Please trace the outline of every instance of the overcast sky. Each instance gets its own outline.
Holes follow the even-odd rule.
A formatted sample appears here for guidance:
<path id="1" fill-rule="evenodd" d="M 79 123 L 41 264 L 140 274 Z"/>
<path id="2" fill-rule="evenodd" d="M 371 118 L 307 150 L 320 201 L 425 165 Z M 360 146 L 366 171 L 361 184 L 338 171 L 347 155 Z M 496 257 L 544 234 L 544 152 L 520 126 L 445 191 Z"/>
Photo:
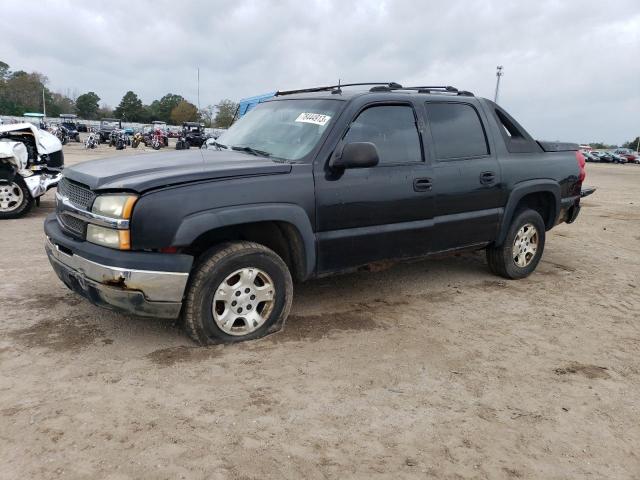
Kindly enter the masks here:
<path id="1" fill-rule="evenodd" d="M 94 91 L 113 108 L 127 90 L 134 90 L 146 104 L 171 91 L 197 103 L 196 68 L 200 67 L 200 103 L 202 107 L 224 98 L 236 99 L 274 90 L 321 85 L 334 82 L 393 81 L 405 84 L 447 84 L 473 91 L 477 96 L 494 97 L 496 65 L 504 65 L 499 103 L 517 118 L 537 139 L 576 141 L 602 141 L 619 144 L 640 134 L 640 0 L 560 1 L 451 0 L 431 1 L 258 1 L 228 0 L 193 2 L 178 0 L 87 2 L 57 0 L 53 1 L 3 1 L 0 22 L 2 37 L 0 56 L 14 70 L 38 71 L 48 76 L 51 89 L 62 93 Z"/>

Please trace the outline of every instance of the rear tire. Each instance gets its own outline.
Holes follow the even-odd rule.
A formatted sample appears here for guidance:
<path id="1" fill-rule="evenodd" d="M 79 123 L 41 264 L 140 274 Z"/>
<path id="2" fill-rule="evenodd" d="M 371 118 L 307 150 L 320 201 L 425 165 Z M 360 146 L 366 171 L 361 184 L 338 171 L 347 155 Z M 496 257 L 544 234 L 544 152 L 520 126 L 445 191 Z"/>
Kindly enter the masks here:
<path id="1" fill-rule="evenodd" d="M 184 328 L 190 337 L 200 345 L 237 342 L 256 339 L 280 330 L 283 326 L 291 307 L 293 295 L 293 284 L 289 270 L 283 260 L 274 252 L 265 246 L 252 242 L 243 241 L 221 244 L 204 254 L 199 264 L 192 272 L 183 311 Z"/>
<path id="2" fill-rule="evenodd" d="M 545 243 L 545 225 L 541 215 L 536 211 L 529 208 L 516 212 L 506 237 L 502 245 L 498 247 L 490 247 L 486 249 L 487 262 L 492 273 L 510 279 L 519 279 L 527 277 L 535 270 L 542 256 Z"/>

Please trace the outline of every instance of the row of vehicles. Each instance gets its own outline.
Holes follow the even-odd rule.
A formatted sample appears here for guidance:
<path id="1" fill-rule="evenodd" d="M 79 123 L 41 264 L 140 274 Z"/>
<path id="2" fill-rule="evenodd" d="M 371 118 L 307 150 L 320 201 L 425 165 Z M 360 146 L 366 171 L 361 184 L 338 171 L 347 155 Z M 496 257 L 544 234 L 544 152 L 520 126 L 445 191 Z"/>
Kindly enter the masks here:
<path id="1" fill-rule="evenodd" d="M 627 148 L 620 148 L 613 151 L 595 150 L 587 151 L 589 150 L 581 150 L 586 162 L 598 162 L 622 164 L 631 163 L 640 164 L 640 154 Z"/>

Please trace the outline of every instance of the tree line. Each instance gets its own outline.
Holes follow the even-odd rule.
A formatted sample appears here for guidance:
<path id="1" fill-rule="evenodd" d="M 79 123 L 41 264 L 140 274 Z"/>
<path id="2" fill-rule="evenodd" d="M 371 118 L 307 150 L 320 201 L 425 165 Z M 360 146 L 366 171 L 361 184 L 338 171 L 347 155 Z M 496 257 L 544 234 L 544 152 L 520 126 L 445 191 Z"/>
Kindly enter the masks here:
<path id="1" fill-rule="evenodd" d="M 623 148 L 628 148 L 637 152 L 640 148 L 640 137 L 636 137 L 636 138 L 623 143 L 621 146 Z M 618 148 L 618 145 L 610 145 L 603 142 L 594 142 L 589 144 L 589 146 L 597 150 Z"/>
<path id="2" fill-rule="evenodd" d="M 48 117 L 57 117 L 61 114 L 77 114 L 80 118 L 92 120 L 108 117 L 115 117 L 127 122 L 147 123 L 156 120 L 178 125 L 187 121 L 202 121 L 207 127 L 226 128 L 231 125 L 237 106 L 236 102 L 226 99 L 215 105 L 209 105 L 199 110 L 196 106 L 178 94 L 168 93 L 146 106 L 134 91 L 127 91 L 116 108 L 112 109 L 105 104 L 100 105 L 101 98 L 95 92 L 90 91 L 77 96 L 70 96 L 53 92 L 47 87 L 48 78 L 39 72 L 12 71 L 7 63 L 0 61 L 0 114 L 17 116 L 21 116 L 26 112 L 43 112 L 43 95 L 46 106 L 46 112 Z"/>

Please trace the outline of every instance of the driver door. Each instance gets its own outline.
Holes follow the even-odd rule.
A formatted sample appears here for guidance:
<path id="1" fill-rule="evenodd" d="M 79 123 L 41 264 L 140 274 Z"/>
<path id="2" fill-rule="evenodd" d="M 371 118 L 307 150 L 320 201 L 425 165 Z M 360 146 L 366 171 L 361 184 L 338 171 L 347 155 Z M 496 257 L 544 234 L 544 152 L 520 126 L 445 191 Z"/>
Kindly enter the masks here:
<path id="1" fill-rule="evenodd" d="M 341 172 L 331 171 L 327 162 L 315 166 L 316 198 L 316 217 L 318 248 L 318 272 L 323 273 L 347 269 L 379 260 L 419 256 L 429 251 L 430 237 L 433 221 L 434 198 L 431 190 L 432 167 L 425 162 L 421 138 L 422 123 L 412 103 L 378 103 L 363 105 L 357 108 L 337 145 L 338 149 L 351 142 L 371 142 L 376 146 L 380 161 L 376 167 L 346 169 Z"/>

